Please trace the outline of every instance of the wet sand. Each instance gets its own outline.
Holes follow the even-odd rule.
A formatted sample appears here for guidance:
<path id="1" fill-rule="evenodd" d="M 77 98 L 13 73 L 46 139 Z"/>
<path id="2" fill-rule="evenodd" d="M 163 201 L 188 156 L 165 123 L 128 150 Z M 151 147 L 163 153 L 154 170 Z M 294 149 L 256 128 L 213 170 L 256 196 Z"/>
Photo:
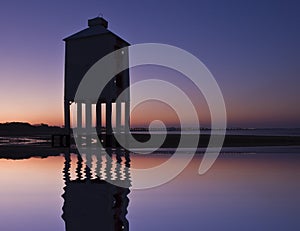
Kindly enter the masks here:
<path id="1" fill-rule="evenodd" d="M 223 147 L 244 147 L 267 146 L 281 146 L 300 145 L 300 137 L 294 136 L 269 136 L 235 135 L 226 135 L 224 142 Z M 162 146 L 164 148 L 175 148 L 178 146 L 181 136 L 178 134 L 168 134 L 165 141 Z M 201 135 L 198 143 L 198 147 L 207 147 L 210 137 L 210 135 L 203 134 L 205 135 Z M 150 137 L 150 135 L 144 134 L 134 134 L 133 137 L 142 142 L 146 142 Z M 188 140 L 193 140 L 194 135 L 186 134 L 181 135 Z M 183 146 L 188 148 L 191 144 L 187 141 Z M 160 135 L 163 138 L 163 135 L 156 134 L 157 139 Z"/>
<path id="2" fill-rule="evenodd" d="M 76 147 L 74 144 L 74 139 L 71 143 L 71 147 L 51 147 L 51 139 L 43 137 L 44 142 L 33 144 L 26 144 L 21 142 L 18 144 L 0 143 L 0 158 L 7 158 L 18 159 L 34 157 L 34 156 L 39 157 L 57 156 L 62 154 L 66 152 L 70 152 L 77 153 Z M 300 146 L 300 137 L 294 136 L 255 136 L 245 135 L 241 136 L 233 135 L 227 135 L 225 139 L 223 147 L 228 148 L 232 147 L 235 148 L 239 147 L 243 148 L 250 147 L 271 147 L 288 146 L 292 147 Z M 165 140 L 161 146 L 161 148 L 177 148 L 180 140 L 180 134 L 168 134 Z M 210 135 L 201 135 L 198 144 L 198 148 L 203 148 L 207 147 L 209 141 Z M 149 134 L 133 134 L 133 137 L 137 140 L 141 142 L 145 142 L 149 140 L 150 136 Z M 188 141 L 181 148 L 189 148 L 193 144 L 188 140 L 192 140 L 195 135 L 183 134 L 184 138 Z M 163 135 L 155 134 L 155 139 L 163 139 Z M 151 145 L 146 145 L 142 148 L 152 148 Z M 131 142 L 130 147 L 132 148 L 136 148 Z M 105 143 L 105 137 L 104 140 Z"/>

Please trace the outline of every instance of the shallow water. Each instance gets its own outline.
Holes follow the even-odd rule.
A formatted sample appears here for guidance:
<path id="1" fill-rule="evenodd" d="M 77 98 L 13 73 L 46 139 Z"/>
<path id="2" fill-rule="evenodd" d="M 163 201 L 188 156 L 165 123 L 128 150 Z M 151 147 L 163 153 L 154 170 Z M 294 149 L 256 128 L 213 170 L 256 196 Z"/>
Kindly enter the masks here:
<path id="1" fill-rule="evenodd" d="M 174 230 L 300 230 L 300 149 L 294 148 L 292 150 L 281 148 L 279 153 L 265 148 L 264 152 L 252 152 L 239 153 L 241 149 L 222 154 L 207 173 L 200 176 L 197 172 L 201 159 L 201 155 L 196 155 L 193 160 L 183 172 L 169 183 L 155 188 L 144 190 L 126 190 L 111 185 L 97 179 L 96 172 L 101 171 L 100 178 L 104 179 L 108 177 L 127 180 L 124 168 L 117 170 L 114 162 L 109 165 L 107 161 L 93 157 L 89 160 L 84 156 L 82 160 L 75 154 L 66 159 L 64 155 L 54 157 L 17 160 L 0 159 L 0 230 L 7 231 L 28 230 L 32 231 L 51 230 L 84 230 L 77 227 L 83 226 L 87 230 L 122 230 L 122 227 L 133 231 Z M 152 167 L 167 160 L 171 156 L 155 154 L 151 156 L 131 155 L 131 168 L 147 168 Z M 90 169 L 84 167 L 87 160 L 91 162 Z"/>

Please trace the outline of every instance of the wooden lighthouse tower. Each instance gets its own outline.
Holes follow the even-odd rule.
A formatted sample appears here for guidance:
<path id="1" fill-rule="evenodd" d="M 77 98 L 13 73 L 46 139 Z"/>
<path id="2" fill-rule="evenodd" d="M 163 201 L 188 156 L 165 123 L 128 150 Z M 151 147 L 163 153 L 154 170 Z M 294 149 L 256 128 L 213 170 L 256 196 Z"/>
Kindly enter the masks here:
<path id="1" fill-rule="evenodd" d="M 116 128 L 121 128 L 121 117 L 124 121 L 128 121 L 127 126 L 124 127 L 125 131 L 129 129 L 129 94 L 127 94 L 125 98 L 117 102 L 116 99 L 121 92 L 129 86 L 129 70 L 124 71 L 115 76 L 113 80 L 109 82 L 98 99 L 94 100 L 78 99 L 75 101 L 75 97 L 77 89 L 86 72 L 99 60 L 106 55 L 114 51 L 130 45 L 130 44 L 112 32 L 108 30 L 108 23 L 103 17 L 97 17 L 92 19 L 88 20 L 88 28 L 87 28 L 64 39 L 65 43 L 65 68 L 64 91 L 64 113 L 65 129 L 69 134 L 71 125 L 70 120 L 70 106 L 75 102 L 77 122 L 76 127 L 79 129 L 83 128 L 83 124 L 88 129 L 92 127 L 92 108 L 94 104 L 96 108 L 96 130 L 101 132 L 102 126 L 106 133 L 106 143 L 109 143 L 112 133 L 112 119 L 114 119 Z M 115 118 L 112 118 L 112 104 L 115 108 Z M 105 108 L 105 124 L 102 125 L 104 121 L 103 108 Z M 128 55 L 123 57 L 125 62 L 128 62 Z M 85 109 L 84 116 L 83 115 L 83 104 Z"/>

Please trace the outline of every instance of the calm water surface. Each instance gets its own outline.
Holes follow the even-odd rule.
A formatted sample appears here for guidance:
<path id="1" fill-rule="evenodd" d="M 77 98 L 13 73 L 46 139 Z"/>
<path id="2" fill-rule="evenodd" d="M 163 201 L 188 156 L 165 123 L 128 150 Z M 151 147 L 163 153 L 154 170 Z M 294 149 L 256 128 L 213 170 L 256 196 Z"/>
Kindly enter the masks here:
<path id="1" fill-rule="evenodd" d="M 44 231 L 84 230 L 77 227 L 83 224 L 87 230 L 122 230 L 123 227 L 133 231 L 174 230 L 300 230 L 300 149 L 294 148 L 292 152 L 288 149 L 277 152 L 249 153 L 233 152 L 222 154 L 207 174 L 201 176 L 196 173 L 201 161 L 201 155 L 197 155 L 189 165 L 180 175 L 170 182 L 161 186 L 146 190 L 130 190 L 116 187 L 98 179 L 96 175 L 97 171 L 101 172 L 101 179 L 108 177 L 126 179 L 126 173 L 123 168 L 116 171 L 114 164 L 109 165 L 103 160 L 91 159 L 91 169 L 85 168 L 86 158 L 71 154 L 69 159 L 63 155 L 54 157 L 17 160 L 0 159 L 0 230 L 7 231 Z M 157 154 L 151 156 L 131 155 L 131 166 L 137 168 L 152 167 L 167 160 L 170 156 Z"/>

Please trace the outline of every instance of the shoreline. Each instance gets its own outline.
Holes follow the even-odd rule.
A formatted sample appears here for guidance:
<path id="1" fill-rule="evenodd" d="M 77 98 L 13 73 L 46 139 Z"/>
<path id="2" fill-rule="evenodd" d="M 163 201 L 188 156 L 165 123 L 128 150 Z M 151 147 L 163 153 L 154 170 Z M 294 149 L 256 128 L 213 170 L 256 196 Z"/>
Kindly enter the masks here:
<path id="1" fill-rule="evenodd" d="M 300 137 L 290 136 L 253 136 L 245 135 L 247 136 L 226 135 L 224 143 L 221 152 L 228 153 L 247 153 L 256 152 L 256 150 L 278 150 L 279 154 L 281 149 L 286 149 L 295 150 L 295 153 L 300 153 Z M 17 144 L 12 144 L 2 143 L 0 138 L 0 158 L 13 159 L 24 159 L 34 157 L 40 157 L 45 158 L 49 156 L 58 156 L 65 153 L 76 153 L 77 151 L 73 141 L 71 147 L 51 147 L 51 138 L 48 136 L 39 136 L 35 134 L 32 137 L 44 139 L 45 142 L 41 143 L 37 143 L 25 144 L 21 142 Z M 180 139 L 180 135 L 176 134 L 168 134 L 161 147 L 154 153 L 172 154 L 172 149 L 176 149 Z M 210 135 L 201 135 L 198 144 L 197 154 L 204 153 L 209 141 Z M 150 134 L 133 134 L 134 138 L 141 142 L 145 142 L 150 139 Z M 187 143 L 180 148 L 186 149 L 190 148 L 189 143 Z M 194 135 L 188 135 L 184 135 L 187 140 L 192 139 Z M 163 138 L 163 135 L 154 135 L 154 138 Z M 136 153 L 138 153 L 139 148 L 132 146 L 130 148 L 137 149 Z M 12 136 L 1 136 L 1 138 L 8 138 Z M 17 136 L 19 137 L 29 137 L 31 136 Z M 143 146 L 146 149 L 151 147 Z M 13 135 L 13 138 L 18 137 Z M 245 151 L 237 150 L 241 149 Z"/>
<path id="2" fill-rule="evenodd" d="M 260 135 L 225 135 L 225 138 L 222 147 L 246 147 L 269 146 L 296 146 L 300 145 L 300 136 L 280 136 L 276 135 L 272 136 Z M 167 134 L 166 136 L 162 134 L 147 134 L 133 133 L 132 136 L 128 136 L 128 140 L 130 148 L 136 148 L 134 142 L 137 141 L 144 144 L 143 148 L 154 148 L 146 142 L 150 140 L 150 138 L 157 141 L 163 141 L 160 147 L 163 148 L 177 148 L 181 139 L 185 141 L 181 147 L 184 148 L 194 147 L 197 139 L 197 135 L 193 134 Z M 34 146 L 43 146 L 51 148 L 51 139 L 52 134 L 36 134 L 26 135 L 16 134 L 14 135 L 0 135 L 0 150 L 5 147 Z M 200 134 L 198 141 L 198 148 L 207 147 L 211 137 L 211 135 L 205 134 Z M 105 144 L 106 140 L 106 136 L 102 134 L 101 138 Z M 220 139 L 222 137 L 218 135 L 213 135 L 216 139 Z M 71 138 L 71 144 L 75 145 L 74 138 Z M 110 135 L 110 139 L 116 141 L 113 135 Z M 90 137 L 95 139 L 96 135 Z M 121 136 L 121 139 L 124 140 L 124 136 Z M 159 142 L 154 142 L 155 144 Z"/>

